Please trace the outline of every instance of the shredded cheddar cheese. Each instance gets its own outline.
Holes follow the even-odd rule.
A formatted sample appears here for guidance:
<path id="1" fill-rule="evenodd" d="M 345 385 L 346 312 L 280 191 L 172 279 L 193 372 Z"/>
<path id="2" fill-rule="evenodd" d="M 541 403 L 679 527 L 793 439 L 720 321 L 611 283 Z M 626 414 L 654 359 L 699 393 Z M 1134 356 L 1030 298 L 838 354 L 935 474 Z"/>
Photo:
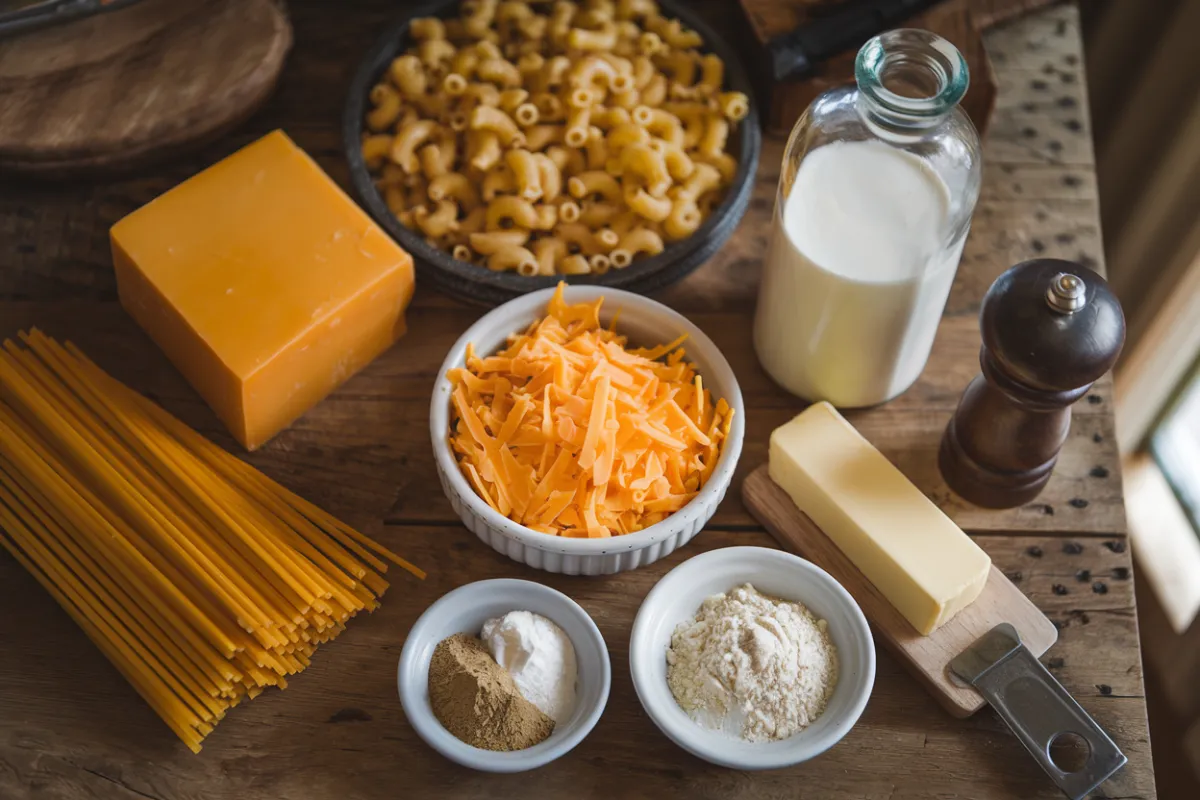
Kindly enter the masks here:
<path id="1" fill-rule="evenodd" d="M 480 497 L 499 513 L 529 528 L 554 535 L 597 538 L 627 534 L 656 524 L 688 503 L 712 475 L 734 413 L 723 398 L 713 403 L 701 377 L 685 359 L 684 336 L 655 348 L 632 348 L 615 331 L 616 317 L 606 330 L 599 321 L 602 298 L 591 304 L 566 305 L 561 282 L 542 320 L 510 338 L 507 347 L 493 355 L 480 357 L 469 346 L 464 367 L 451 370 L 453 416 L 449 438 L 465 477 Z"/>

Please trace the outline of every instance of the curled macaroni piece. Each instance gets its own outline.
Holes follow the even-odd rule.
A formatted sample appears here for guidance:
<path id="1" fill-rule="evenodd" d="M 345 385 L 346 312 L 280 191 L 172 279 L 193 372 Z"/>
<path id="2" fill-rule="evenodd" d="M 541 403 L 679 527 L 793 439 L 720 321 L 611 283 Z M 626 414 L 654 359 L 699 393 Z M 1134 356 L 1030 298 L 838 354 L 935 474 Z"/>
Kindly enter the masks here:
<path id="1" fill-rule="evenodd" d="M 651 136 L 644 126 L 631 122 L 624 122 L 613 127 L 608 133 L 606 139 L 610 151 L 619 151 L 630 144 L 645 144 L 649 143 Z"/>
<path id="2" fill-rule="evenodd" d="M 578 221 L 581 213 L 581 210 L 578 204 L 572 201 L 566 201 L 558 203 L 559 213 L 559 218 L 564 222 L 570 223 Z"/>
<path id="3" fill-rule="evenodd" d="M 564 275 L 585 275 L 591 273 L 591 267 L 586 257 L 580 254 L 575 254 L 567 256 L 560 260 L 559 265 L 560 273 Z"/>
<path id="4" fill-rule="evenodd" d="M 712 155 L 701 153 L 696 154 L 698 159 L 715 167 L 719 174 L 723 183 L 731 183 L 737 170 L 737 163 L 735 159 L 725 152 Z"/>
<path id="5" fill-rule="evenodd" d="M 428 68 L 444 70 L 449 61 L 455 53 L 455 47 L 445 40 L 431 40 L 422 41 L 418 47 L 418 57 L 422 64 Z"/>
<path id="6" fill-rule="evenodd" d="M 589 135 L 590 107 L 578 108 L 572 107 L 568 113 L 567 124 L 564 135 L 564 143 L 573 148 L 582 148 L 586 143 Z"/>
<path id="7" fill-rule="evenodd" d="M 458 228 L 457 218 L 458 214 L 458 208 L 452 200 L 442 200 L 436 204 L 436 210 L 430 214 L 423 206 L 415 210 L 414 215 L 417 225 L 426 235 L 435 238 L 442 236 Z"/>
<path id="8" fill-rule="evenodd" d="M 370 91 L 369 99 L 374 104 L 374 108 L 367 114 L 366 121 L 367 128 L 371 131 L 382 131 L 392 126 L 398 119 L 401 113 L 401 98 L 394 88 L 385 84 L 376 84 Z"/>
<path id="9" fill-rule="evenodd" d="M 567 39 L 569 47 L 579 50 L 592 51 L 611 51 L 615 45 L 617 33 L 615 25 L 611 22 L 607 22 L 598 30 L 590 30 L 582 28 L 572 28 L 569 33 Z"/>
<path id="10" fill-rule="evenodd" d="M 543 122 L 560 122 L 565 120 L 565 111 L 562 101 L 555 95 L 543 92 L 533 96 L 533 102 L 539 113 L 539 120 Z"/>
<path id="11" fill-rule="evenodd" d="M 673 201 L 671 212 L 663 223 L 663 231 L 669 239 L 673 241 L 685 238 L 695 232 L 701 223 L 701 214 L 694 200 L 690 197 L 682 196 Z"/>
<path id="12" fill-rule="evenodd" d="M 658 222 L 665 220 L 672 210 L 672 201 L 667 198 L 657 198 L 652 196 L 643 188 L 631 185 L 624 192 L 626 205 L 636 213 L 648 220 Z"/>
<path id="13" fill-rule="evenodd" d="M 430 180 L 427 192 L 430 199 L 437 202 L 447 198 L 454 199 L 463 210 L 470 211 L 480 204 L 480 195 L 476 188 L 464 174 L 456 173 L 446 173 Z"/>
<path id="14" fill-rule="evenodd" d="M 536 240 L 533 245 L 533 252 L 539 266 L 538 273 L 542 275 L 553 275 L 557 273 L 559 263 L 568 253 L 567 245 L 563 240 L 557 237 L 547 237 Z"/>
<path id="15" fill-rule="evenodd" d="M 530 234 L 528 230 L 501 230 L 476 233 L 469 234 L 468 240 L 472 249 L 485 255 L 491 255 L 503 248 L 523 246 L 528 242 Z"/>
<path id="16" fill-rule="evenodd" d="M 558 206 L 551 204 L 539 204 L 534 207 L 537 215 L 537 221 L 533 228 L 540 231 L 549 231 L 554 229 L 558 220 Z"/>
<path id="17" fill-rule="evenodd" d="M 747 96 L 740 92 L 727 92 L 718 95 L 718 100 L 722 113 L 730 120 L 736 122 L 745 118 L 749 111 L 749 102 Z"/>
<path id="18" fill-rule="evenodd" d="M 429 140 L 436 131 L 436 123 L 430 120 L 420 120 L 402 126 L 394 139 L 391 151 L 391 159 L 407 173 L 411 174 L 419 171 L 420 165 L 415 150 Z"/>
<path id="19" fill-rule="evenodd" d="M 545 152 L 564 174 L 571 175 L 586 171 L 586 161 L 582 152 L 574 148 L 558 146 L 552 146 L 547 148 Z"/>
<path id="20" fill-rule="evenodd" d="M 368 169 L 375 170 L 381 169 L 387 160 L 391 151 L 392 137 L 385 134 L 369 135 L 363 137 L 361 148 L 362 157 Z"/>
<path id="21" fill-rule="evenodd" d="M 524 135 L 511 117 L 499 108 L 490 106 L 478 106 L 472 112 L 469 123 L 472 130 L 489 131 L 497 135 L 502 143 L 509 146 L 518 147 L 524 145 Z"/>
<path id="22" fill-rule="evenodd" d="M 612 88 L 613 81 L 618 77 L 617 69 L 609 62 L 597 55 L 589 55 L 576 63 L 568 72 L 568 80 L 572 85 L 585 88 L 595 86 L 603 88 Z"/>
<path id="23" fill-rule="evenodd" d="M 621 187 L 617 180 L 606 172 L 598 171 L 588 171 L 572 177 L 567 181 L 567 188 L 572 197 L 579 199 L 596 196 L 605 201 L 616 204 L 622 200 L 622 192 Z"/>
<path id="24" fill-rule="evenodd" d="M 488 268 L 494 271 L 515 271 L 520 275 L 528 277 L 538 274 L 538 263 L 532 252 L 526 248 L 521 246 L 508 245 L 500 248 L 490 255 L 487 262 Z"/>
<path id="25" fill-rule="evenodd" d="M 473 150 L 470 160 L 470 165 L 480 172 L 487 172 L 500 160 L 502 153 L 498 136 L 495 132 L 484 130 L 473 131 L 475 136 L 469 139 L 469 150 Z"/>
<path id="26" fill-rule="evenodd" d="M 522 103 L 513 110 L 512 114 L 515 121 L 520 125 L 527 128 L 537 123 L 540 118 L 540 113 L 537 108 L 533 103 Z"/>
<path id="27" fill-rule="evenodd" d="M 678 182 L 688 179 L 694 172 L 695 164 L 682 148 L 656 138 L 649 145 L 662 156 L 668 172 L 673 181 Z"/>
<path id="28" fill-rule="evenodd" d="M 660 235 L 645 227 L 637 227 L 630 231 L 622 237 L 617 247 L 611 252 L 610 257 L 614 267 L 621 268 L 627 267 L 632 263 L 634 256 L 639 254 L 656 255 L 662 252 L 664 248 L 664 244 Z"/>
<path id="29" fill-rule="evenodd" d="M 644 182 L 646 191 L 657 198 L 664 195 L 671 185 L 671 178 L 667 169 L 663 156 L 647 144 L 634 144 L 621 150 L 620 163 L 623 174 L 639 176 Z"/>
<path id="30" fill-rule="evenodd" d="M 525 129 L 526 145 L 534 153 L 545 149 L 547 145 L 561 141 L 563 136 L 563 129 L 562 125 L 546 124 L 538 124 Z"/>
<path id="31" fill-rule="evenodd" d="M 446 40 L 445 26 L 442 20 L 436 17 L 414 18 L 409 25 L 409 33 L 415 39 L 420 41 L 427 40 Z"/>
<path id="32" fill-rule="evenodd" d="M 592 231 L 584 224 L 577 222 L 571 223 L 559 224 L 556 233 L 567 245 L 569 252 L 591 255 L 601 251 L 596 242 Z"/>
<path id="33" fill-rule="evenodd" d="M 515 89 L 507 89 L 499 93 L 498 102 L 498 107 L 511 116 L 516 108 L 522 104 L 529 97 L 529 93 L 526 89 L 517 88 Z"/>
<path id="34" fill-rule="evenodd" d="M 586 163 L 589 170 L 601 169 L 607 162 L 609 157 L 607 144 L 603 132 L 598 126 L 593 125 L 589 127 L 588 138 L 585 146 L 586 156 Z"/>
<path id="35" fill-rule="evenodd" d="M 487 213 L 487 229 L 492 230 L 503 228 L 506 221 L 513 227 L 522 228 L 528 230 L 536 226 L 538 219 L 537 214 L 532 205 L 529 201 L 513 195 L 507 195 L 495 198 L 488 206 Z"/>
<path id="36" fill-rule="evenodd" d="M 621 125 L 630 123 L 631 119 L 630 109 L 611 106 L 606 108 L 601 107 L 594 111 L 591 117 L 591 122 L 607 136 L 608 131 Z"/>
<path id="37" fill-rule="evenodd" d="M 463 219 L 459 221 L 459 234 L 466 236 L 470 234 L 483 231 L 486 223 L 486 206 L 480 205 L 471 210 Z"/>
<path id="38" fill-rule="evenodd" d="M 649 133 L 667 141 L 676 146 L 683 146 L 683 130 L 679 118 L 664 110 L 643 105 L 635 108 L 632 113 L 633 122 L 644 127 Z"/>
<path id="39" fill-rule="evenodd" d="M 595 229 L 605 225 L 619 212 L 619 206 L 609 203 L 586 200 L 581 204 L 579 221 L 591 229 Z"/>
<path id="40" fill-rule="evenodd" d="M 725 146 L 730 138 L 730 124 L 718 116 L 713 116 L 704 127 L 704 133 L 695 148 L 710 158 L 715 158 L 725 152 Z"/>
<path id="41" fill-rule="evenodd" d="M 650 107 L 656 107 L 662 105 L 666 98 L 668 86 L 666 78 L 661 74 L 655 74 L 646 87 L 640 91 L 640 100 L 643 105 Z"/>
<path id="42" fill-rule="evenodd" d="M 534 159 L 538 169 L 539 183 L 543 192 L 543 200 L 550 202 L 557 199 L 562 189 L 562 173 L 558 166 L 545 153 L 534 153 Z"/>
<path id="43" fill-rule="evenodd" d="M 703 163 L 695 164 L 695 173 L 681 186 L 681 194 L 685 194 L 694 199 L 717 189 L 721 181 L 721 175 L 713 165 Z"/>
<path id="44" fill-rule="evenodd" d="M 490 82 L 502 87 L 516 87 L 520 85 L 521 79 L 521 73 L 514 64 L 502 58 L 488 58 L 480 62 L 476 69 L 476 76 L 482 80 Z"/>
<path id="45" fill-rule="evenodd" d="M 543 195 L 538 164 L 532 153 L 527 150 L 519 149 L 513 149 L 506 152 L 505 160 L 514 177 L 516 189 L 519 196 L 526 200 L 533 201 L 540 199 Z"/>
<path id="46" fill-rule="evenodd" d="M 700 85 L 707 93 L 718 93 L 723 85 L 724 75 L 724 62 L 714 54 L 709 53 L 701 56 L 700 61 L 701 72 Z"/>
<path id="47" fill-rule="evenodd" d="M 597 245 L 607 250 L 611 250 L 619 244 L 620 238 L 616 232 L 609 228 L 601 228 L 594 233 L 594 239 Z"/>
<path id="48" fill-rule="evenodd" d="M 392 61 L 389 69 L 393 83 L 398 87 L 400 94 L 410 100 L 423 96 L 426 86 L 426 74 L 423 68 L 421 60 L 417 56 L 406 54 L 398 57 Z"/>

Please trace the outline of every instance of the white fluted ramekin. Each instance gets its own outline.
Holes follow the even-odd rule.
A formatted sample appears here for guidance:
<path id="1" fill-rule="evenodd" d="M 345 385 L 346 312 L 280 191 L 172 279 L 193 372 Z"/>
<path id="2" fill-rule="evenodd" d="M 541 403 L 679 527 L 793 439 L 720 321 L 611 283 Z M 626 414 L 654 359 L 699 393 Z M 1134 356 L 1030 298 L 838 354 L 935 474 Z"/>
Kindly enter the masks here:
<path id="1" fill-rule="evenodd" d="M 578 575 L 610 574 L 643 567 L 665 556 L 692 539 L 710 519 L 729 488 L 742 447 L 745 427 L 745 408 L 734 372 L 715 344 L 697 326 L 663 304 L 634 293 L 604 287 L 570 286 L 564 291 L 567 303 L 589 302 L 604 296 L 600 320 L 607 325 L 619 309 L 617 328 L 634 345 L 650 346 L 667 342 L 687 333 L 686 352 L 715 400 L 723 398 L 735 411 L 730 431 L 710 479 L 691 502 L 661 522 L 631 534 L 603 539 L 562 538 L 534 531 L 502 516 L 475 493 L 460 469 L 448 440 L 452 390 L 447 371 L 464 365 L 467 344 L 473 344 L 476 354 L 491 354 L 503 346 L 510 335 L 524 330 L 543 316 L 554 289 L 533 292 L 503 304 L 481 318 L 458 339 L 445 360 L 434 388 L 430 412 L 431 435 L 435 459 L 443 490 L 466 527 L 494 549 L 519 562 L 551 572 Z"/>

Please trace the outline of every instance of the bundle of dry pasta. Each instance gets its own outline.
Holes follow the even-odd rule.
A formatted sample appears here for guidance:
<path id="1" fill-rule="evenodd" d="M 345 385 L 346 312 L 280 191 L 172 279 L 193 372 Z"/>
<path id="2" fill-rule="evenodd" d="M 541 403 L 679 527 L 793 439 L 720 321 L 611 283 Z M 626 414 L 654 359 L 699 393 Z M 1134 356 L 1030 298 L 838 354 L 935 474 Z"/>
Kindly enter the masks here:
<path id="1" fill-rule="evenodd" d="M 386 587 L 384 557 L 422 578 L 423 573 L 391 552 L 259 473 L 100 370 L 72 345 L 63 346 L 36 331 L 20 334 L 26 348 L 8 340 L 0 354 L 0 543 L 42 584 L 185 744 L 195 752 L 227 710 L 269 686 L 287 687 L 287 677 L 307 667 L 317 645 L 334 637 L 357 611 L 374 609 Z"/>
<path id="2" fill-rule="evenodd" d="M 750 111 L 746 94 L 723 90 L 725 66 L 716 54 L 703 52 L 701 35 L 662 15 L 654 0 L 514 1 L 466 0 L 457 19 L 419 18 L 408 29 L 416 45 L 393 61 L 383 80 L 372 88 L 361 153 L 396 218 L 459 259 L 525 275 L 599 273 L 628 266 L 637 256 L 661 253 L 665 242 L 690 237 L 721 199 L 738 166 L 726 148 L 732 127 Z"/>

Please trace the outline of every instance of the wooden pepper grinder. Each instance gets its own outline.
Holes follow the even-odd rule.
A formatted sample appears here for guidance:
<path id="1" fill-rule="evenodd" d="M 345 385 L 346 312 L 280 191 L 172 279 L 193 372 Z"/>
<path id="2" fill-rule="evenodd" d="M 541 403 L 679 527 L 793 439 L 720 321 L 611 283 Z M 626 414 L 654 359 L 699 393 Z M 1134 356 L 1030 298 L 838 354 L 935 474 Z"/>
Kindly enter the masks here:
<path id="1" fill-rule="evenodd" d="M 983 507 L 1004 508 L 1022 505 L 1037 496 L 1048 481 L 1069 430 L 1072 404 L 1087 393 L 1093 383 L 1113 366 L 1124 344 L 1125 326 L 1122 308 L 1102 277 L 1077 263 L 1056 259 L 1036 259 L 1013 266 L 996 280 L 985 296 L 980 314 L 982 372 L 968 385 L 947 428 L 939 452 L 939 467 L 948 486 L 965 499 Z"/>

